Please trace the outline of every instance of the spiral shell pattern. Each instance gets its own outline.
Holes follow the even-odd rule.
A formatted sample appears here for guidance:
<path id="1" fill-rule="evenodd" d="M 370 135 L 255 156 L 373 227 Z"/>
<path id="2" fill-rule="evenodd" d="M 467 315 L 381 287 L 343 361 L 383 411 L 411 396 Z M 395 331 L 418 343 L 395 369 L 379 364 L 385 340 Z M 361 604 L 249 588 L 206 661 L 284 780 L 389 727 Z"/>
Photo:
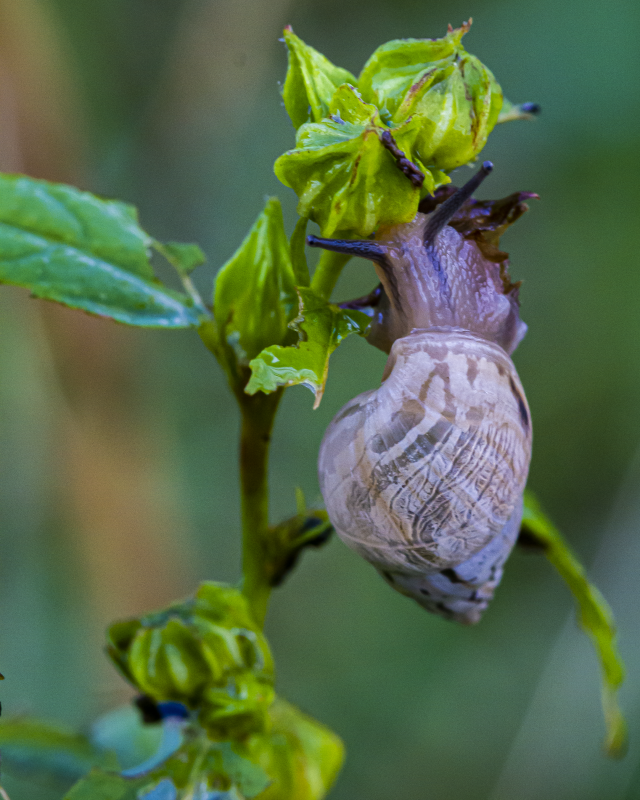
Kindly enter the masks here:
<path id="1" fill-rule="evenodd" d="M 398 339 L 393 345 L 382 385 L 353 399 L 333 418 L 320 449 L 319 470 L 322 493 L 332 522 L 342 540 L 372 563 L 402 594 L 408 594 L 430 610 L 463 622 L 477 622 L 500 578 L 502 566 L 516 538 L 531 453 L 531 421 L 526 399 L 513 363 L 500 346 L 467 331 L 452 329 L 427 329 Z"/>

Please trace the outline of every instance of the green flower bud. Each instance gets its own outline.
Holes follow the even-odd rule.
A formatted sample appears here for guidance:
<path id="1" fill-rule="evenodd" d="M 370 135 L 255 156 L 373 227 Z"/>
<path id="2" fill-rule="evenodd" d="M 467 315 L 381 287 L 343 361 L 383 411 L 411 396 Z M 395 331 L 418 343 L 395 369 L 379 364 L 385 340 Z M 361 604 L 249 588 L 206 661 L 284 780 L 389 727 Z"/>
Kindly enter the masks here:
<path id="1" fill-rule="evenodd" d="M 411 117 L 419 117 L 421 121 L 414 145 L 415 155 L 423 164 L 446 172 L 474 160 L 485 145 L 488 136 L 498 120 L 503 101 L 502 91 L 492 73 L 474 56 L 468 53 L 461 45 L 462 36 L 469 30 L 470 22 L 455 30 L 451 29 L 442 39 L 411 39 L 391 41 L 377 49 L 366 64 L 360 76 L 358 85 L 364 100 L 377 106 L 385 123 L 392 127 L 400 125 Z"/>
<path id="2" fill-rule="evenodd" d="M 330 102 L 337 88 L 344 83 L 356 83 L 354 76 L 346 70 L 335 66 L 323 55 L 305 43 L 294 34 L 291 26 L 284 28 L 284 38 L 289 54 L 289 65 L 282 93 L 285 107 L 296 129 L 306 122 L 318 122 L 327 116 Z"/>
<path id="3" fill-rule="evenodd" d="M 306 123 L 298 129 L 295 149 L 282 155 L 275 163 L 275 173 L 284 184 L 294 189 L 299 198 L 298 213 L 304 217 L 309 217 L 320 225 L 323 236 L 333 236 L 339 231 L 366 237 L 376 230 L 379 225 L 411 221 L 415 215 L 421 194 L 420 185 L 415 183 L 399 168 L 396 160 L 383 138 L 385 133 L 391 133 L 396 146 L 424 175 L 422 190 L 429 193 L 450 180 L 442 172 L 426 170 L 414 156 L 416 138 L 423 120 L 410 118 L 391 130 L 383 123 L 375 105 L 367 104 L 353 86 L 346 84 L 337 89 L 329 107 L 329 116 L 320 122 Z"/>
<path id="4" fill-rule="evenodd" d="M 208 581 L 201 585 L 193 598 L 137 620 L 115 623 L 108 631 L 108 652 L 124 676 L 142 692 L 157 701 L 178 701 L 197 712 L 201 723 L 215 735 L 227 737 L 243 736 L 253 731 L 264 729 L 267 711 L 273 699 L 273 663 L 267 642 L 251 615 L 246 599 L 238 590 Z"/>

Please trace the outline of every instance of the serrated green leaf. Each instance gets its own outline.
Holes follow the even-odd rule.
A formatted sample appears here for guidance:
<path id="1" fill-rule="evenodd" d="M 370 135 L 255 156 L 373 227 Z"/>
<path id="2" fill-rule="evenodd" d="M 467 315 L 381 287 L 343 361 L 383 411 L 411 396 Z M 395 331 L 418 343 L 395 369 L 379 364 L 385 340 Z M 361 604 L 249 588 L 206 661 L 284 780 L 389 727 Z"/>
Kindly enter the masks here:
<path id="1" fill-rule="evenodd" d="M 338 86 L 345 83 L 355 84 L 355 77 L 346 70 L 335 66 L 323 55 L 305 43 L 293 33 L 291 27 L 287 26 L 284 31 L 284 40 L 288 48 L 289 58 L 288 70 L 282 93 L 285 107 L 296 129 L 304 123 L 311 121 L 318 122 L 326 116 L 331 99 Z"/>
<path id="2" fill-rule="evenodd" d="M 168 243 L 154 242 L 156 249 L 163 254 L 179 273 L 183 275 L 188 275 L 195 269 L 206 262 L 206 256 L 202 250 L 197 244 L 189 243 L 166 242 Z"/>
<path id="3" fill-rule="evenodd" d="M 266 348 L 250 364 L 252 376 L 245 390 L 248 394 L 255 394 L 258 390 L 269 394 L 281 386 L 305 385 L 315 393 L 314 409 L 320 404 L 327 377 L 329 357 L 347 336 L 354 333 L 365 336 L 371 321 L 366 314 L 327 303 L 316 295 L 311 289 L 298 288 L 300 299 L 299 316 L 293 321 L 302 338 L 298 345 L 289 347 L 275 346 Z"/>
<path id="4" fill-rule="evenodd" d="M 199 318 L 188 297 L 163 286 L 155 279 L 149 259 L 151 240 L 138 225 L 135 209 L 123 203 L 103 200 L 72 187 L 15 175 L 0 175 L 0 282 L 27 288 L 37 297 L 57 302 L 130 325 L 179 328 L 197 326 Z"/>
<path id="5" fill-rule="evenodd" d="M 138 800 L 138 790 L 148 783 L 148 779 L 126 779 L 116 773 L 108 773 L 98 769 L 94 769 L 83 779 L 79 782 L 65 795 L 64 800 Z"/>
<path id="6" fill-rule="evenodd" d="M 246 366 L 261 350 L 270 345 L 285 343 L 295 337 L 287 325 L 296 312 L 297 304 L 294 273 L 280 205 L 278 198 L 270 198 L 242 245 L 219 272 L 216 279 L 214 299 L 214 312 L 219 336 L 228 364 Z"/>
<path id="7" fill-rule="evenodd" d="M 624 680 L 624 664 L 617 649 L 615 623 L 610 607 L 596 587 L 589 583 L 584 568 L 573 554 L 560 533 L 543 511 L 534 495 L 527 490 L 521 530 L 541 546 L 546 556 L 569 587 L 578 606 L 579 624 L 592 640 L 601 665 L 603 678 L 602 699 L 607 732 L 605 746 L 607 753 L 615 757 L 623 755 L 626 749 L 627 735 L 626 723 L 617 702 L 617 691 Z"/>
<path id="8" fill-rule="evenodd" d="M 344 758 L 344 750 L 341 740 L 333 732 L 292 705 L 279 698 L 271 708 L 272 727 L 268 737 L 253 737 L 246 746 L 252 756 L 275 781 L 255 800 L 321 800 L 327 793 L 336 779 Z"/>
<path id="9" fill-rule="evenodd" d="M 95 747 L 87 738 L 63 726 L 32 719 L 13 719 L 9 718 L 0 720 L 0 746 L 3 768 L 15 774 L 48 782 L 68 785 L 85 774 L 94 766 L 117 767 L 115 755 Z"/>
<path id="10" fill-rule="evenodd" d="M 503 102 L 502 91 L 490 70 L 462 47 L 461 40 L 470 27 L 466 24 L 439 39 L 411 39 L 391 41 L 378 48 L 367 62 L 359 78 L 358 86 L 365 101 L 377 105 L 385 122 L 394 127 L 417 115 L 421 120 L 414 144 L 415 157 L 428 167 L 448 172 L 475 159 L 486 143 L 488 135 L 496 124 Z"/>
<path id="11" fill-rule="evenodd" d="M 401 171 L 394 157 L 381 141 L 381 136 L 389 129 L 382 123 L 376 106 L 364 103 L 354 86 L 344 85 L 337 90 L 330 105 L 329 117 L 321 122 L 304 124 L 298 131 L 295 148 L 278 158 L 274 167 L 277 177 L 299 196 L 298 213 L 304 217 L 309 217 L 320 225 L 323 236 L 331 236 L 338 232 L 366 238 L 381 225 L 411 221 L 416 213 L 422 191 Z M 421 121 L 417 118 L 405 122 L 391 131 L 398 147 L 408 159 L 415 161 L 413 147 Z M 428 171 L 417 161 L 425 176 L 423 191 L 432 193 L 437 186 L 450 181 L 445 175 Z"/>

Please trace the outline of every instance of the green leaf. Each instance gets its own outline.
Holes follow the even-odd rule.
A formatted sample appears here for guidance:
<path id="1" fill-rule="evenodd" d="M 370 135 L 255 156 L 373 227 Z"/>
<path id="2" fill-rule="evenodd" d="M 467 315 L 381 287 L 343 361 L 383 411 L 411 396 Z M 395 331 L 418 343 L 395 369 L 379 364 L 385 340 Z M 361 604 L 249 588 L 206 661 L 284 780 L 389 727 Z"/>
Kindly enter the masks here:
<path id="1" fill-rule="evenodd" d="M 318 122 L 327 115 L 329 104 L 337 87 L 345 83 L 355 84 L 355 77 L 346 70 L 335 66 L 323 55 L 305 43 L 294 34 L 291 26 L 284 28 L 284 40 L 288 48 L 289 58 L 288 70 L 283 89 L 283 98 L 286 109 L 296 129 L 308 121 Z"/>
<path id="2" fill-rule="evenodd" d="M 64 800 L 138 800 L 138 790 L 149 780 L 141 779 L 126 779 L 115 773 L 109 773 L 94 769 L 65 795 Z"/>
<path id="3" fill-rule="evenodd" d="M 347 336 L 354 333 L 365 336 L 370 324 L 369 316 L 361 312 L 340 308 L 321 299 L 309 288 L 299 288 L 299 316 L 293 321 L 302 339 L 297 345 L 289 347 L 275 346 L 266 348 L 250 364 L 252 376 L 245 390 L 248 394 L 255 394 L 258 390 L 269 394 L 281 386 L 305 385 L 315 393 L 314 409 L 319 407 L 327 377 L 329 357 Z"/>
<path id="4" fill-rule="evenodd" d="M 294 706 L 280 698 L 272 706 L 270 713 L 272 721 L 271 731 L 267 736 L 253 737 L 247 742 L 247 749 L 251 756 L 274 781 L 260 796 L 256 800 L 321 800 L 327 793 L 336 779 L 344 758 L 344 750 L 341 740 L 325 726 L 304 714 Z"/>
<path id="5" fill-rule="evenodd" d="M 610 607 L 596 587 L 589 583 L 583 567 L 568 547 L 560 533 L 542 510 L 533 493 L 526 491 L 521 534 L 531 539 L 543 549 L 546 556 L 569 587 L 577 604 L 580 625 L 592 640 L 601 664 L 603 679 L 602 700 L 607 732 L 605 747 L 608 754 L 618 758 L 625 753 L 627 739 L 626 724 L 617 702 L 617 691 L 624 680 L 624 664 L 617 650 L 615 622 Z"/>
<path id="6" fill-rule="evenodd" d="M 374 104 L 379 108 L 383 120 L 392 127 L 400 125 L 412 117 L 420 117 L 419 129 L 414 142 L 414 157 L 430 168 L 448 171 L 474 160 L 485 145 L 489 134 L 496 124 L 503 102 L 502 91 L 490 70 L 461 46 L 461 38 L 471 27 L 469 23 L 455 30 L 451 30 L 441 39 L 410 39 L 390 41 L 377 49 L 366 64 L 359 78 L 358 86 L 365 101 Z"/>
<path id="7" fill-rule="evenodd" d="M 416 213 L 422 191 L 401 171 L 392 154 L 380 138 L 389 129 L 382 124 L 376 106 L 366 104 L 353 86 L 344 85 L 337 90 L 331 103 L 329 117 L 320 122 L 303 124 L 298 131 L 295 148 L 279 157 L 274 166 L 276 176 L 299 196 L 298 213 L 303 217 L 309 217 L 320 225 L 323 236 L 331 236 L 338 232 L 366 238 L 381 225 L 411 221 Z M 413 147 L 421 122 L 417 117 L 393 129 L 392 133 L 397 146 L 411 160 L 415 161 Z M 424 192 L 430 192 L 450 180 L 441 172 L 432 173 L 416 163 L 425 175 Z"/>
<path id="8" fill-rule="evenodd" d="M 238 788 L 244 797 L 250 800 L 265 790 L 272 782 L 261 766 L 238 753 L 230 742 L 221 742 L 217 748 L 221 758 L 222 772 L 227 776 L 234 786 Z"/>
<path id="9" fill-rule="evenodd" d="M 112 800 L 193 800 L 195 796 L 204 800 L 210 796 L 238 800 L 251 800 L 266 789 L 272 781 L 255 759 L 248 758 L 244 746 L 227 741 L 220 742 L 209 739 L 201 728 L 194 726 L 186 730 L 186 740 L 180 749 L 172 754 L 156 767 L 134 778 L 128 778 L 96 769 L 73 788 L 65 800 L 82 800 L 95 797 Z"/>
<path id="10" fill-rule="evenodd" d="M 295 334 L 287 327 L 297 308 L 294 273 L 280 205 L 278 198 L 270 198 L 242 245 L 218 273 L 215 286 L 214 309 L 219 338 L 228 367 L 245 366 L 264 348 L 274 344 L 282 344 L 293 339 Z"/>
<path id="11" fill-rule="evenodd" d="M 15 774 L 54 783 L 69 784 L 88 772 L 94 765 L 117 767 L 115 755 L 97 748 L 85 737 L 63 726 L 26 718 L 18 719 L 0 719 L 0 747 L 3 767 Z"/>
<path id="12" fill-rule="evenodd" d="M 206 262 L 206 256 L 197 244 L 188 243 L 166 242 L 168 243 L 154 242 L 154 245 L 159 252 L 163 254 L 176 270 L 182 275 L 188 275 L 196 268 Z"/>
<path id="13" fill-rule="evenodd" d="M 37 297 L 57 302 L 130 325 L 179 328 L 199 325 L 199 318 L 188 297 L 162 286 L 155 278 L 149 259 L 150 237 L 139 227 L 134 207 L 115 201 L 106 201 L 66 185 L 54 184 L 17 175 L 0 175 L 0 282 L 27 288 Z"/>

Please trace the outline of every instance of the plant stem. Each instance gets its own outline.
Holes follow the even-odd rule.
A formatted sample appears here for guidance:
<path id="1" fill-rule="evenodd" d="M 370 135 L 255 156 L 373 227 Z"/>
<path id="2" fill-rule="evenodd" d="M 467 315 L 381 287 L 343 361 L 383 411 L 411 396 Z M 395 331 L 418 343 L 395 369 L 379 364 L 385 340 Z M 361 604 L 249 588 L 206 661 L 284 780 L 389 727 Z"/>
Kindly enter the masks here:
<path id="1" fill-rule="evenodd" d="M 325 300 L 329 300 L 342 270 L 351 256 L 326 250 L 322 254 L 315 269 L 311 283 L 311 288 Z"/>
<path id="2" fill-rule="evenodd" d="M 261 626 L 264 622 L 271 588 L 267 573 L 268 554 L 266 548 L 269 525 L 268 504 L 268 458 L 271 433 L 282 390 L 266 395 L 261 393 L 251 396 L 238 392 L 237 397 L 240 405 L 242 421 L 240 443 L 240 472 L 243 554 L 243 592 L 248 599 L 256 619 Z"/>

